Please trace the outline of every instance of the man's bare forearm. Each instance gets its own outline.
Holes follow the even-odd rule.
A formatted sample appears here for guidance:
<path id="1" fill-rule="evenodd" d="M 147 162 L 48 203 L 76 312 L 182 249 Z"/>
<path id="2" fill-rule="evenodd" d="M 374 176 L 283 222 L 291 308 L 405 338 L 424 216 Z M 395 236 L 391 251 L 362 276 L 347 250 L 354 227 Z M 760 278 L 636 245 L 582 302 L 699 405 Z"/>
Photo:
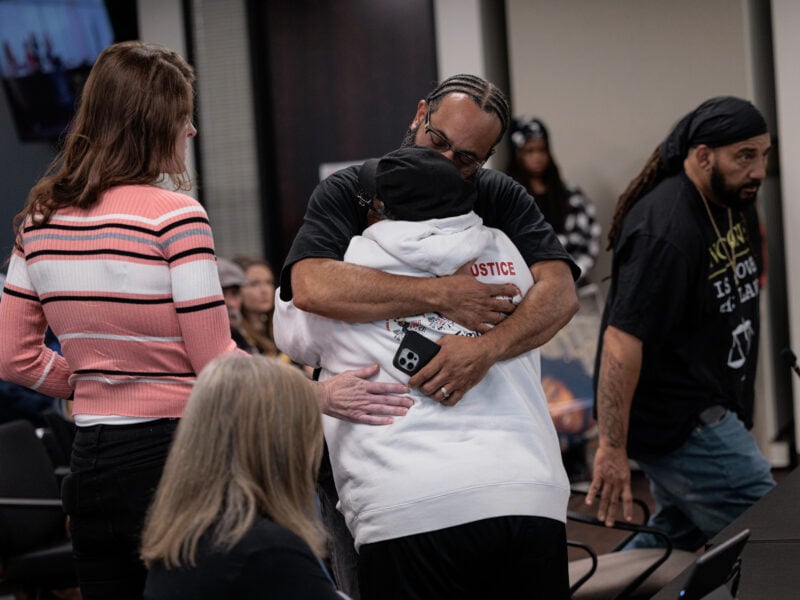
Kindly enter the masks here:
<path id="1" fill-rule="evenodd" d="M 598 380 L 597 399 L 597 409 L 599 436 L 599 445 L 594 459 L 592 479 L 586 499 L 587 506 L 598 500 L 597 518 L 610 527 L 614 524 L 621 505 L 623 518 L 627 521 L 633 520 L 633 502 L 631 490 L 630 469 L 627 452 L 627 442 L 631 405 L 640 374 L 642 359 L 642 340 L 610 325 L 604 333 Z"/>
<path id="2" fill-rule="evenodd" d="M 422 313 L 435 310 L 441 301 L 434 278 L 420 278 L 389 274 L 381 271 L 332 259 L 308 258 L 293 265 L 291 274 L 294 304 L 300 309 L 323 316 L 348 322 L 364 322 Z"/>
<path id="3" fill-rule="evenodd" d="M 459 273 L 445 277 L 412 277 L 389 274 L 378 270 L 329 259 L 306 259 L 295 264 L 292 269 L 292 282 L 295 306 L 318 315 L 350 322 L 368 322 L 382 319 L 402 317 L 430 312 L 439 312 L 465 327 L 484 332 L 487 328 L 486 323 L 498 323 L 509 306 L 508 301 L 501 298 L 515 295 L 518 289 L 512 284 L 488 284 L 479 282 L 471 274 Z"/>
<path id="4" fill-rule="evenodd" d="M 563 261 L 545 261 L 534 265 L 531 269 L 535 282 L 514 312 L 506 319 L 484 335 L 482 340 L 498 360 L 512 358 L 545 344 L 574 316 L 579 307 L 575 286 L 569 266 Z"/>
<path id="5" fill-rule="evenodd" d="M 617 449 L 626 449 L 631 404 L 640 373 L 642 358 L 642 343 L 639 339 L 616 328 L 609 326 L 604 334 L 597 393 L 598 426 L 601 445 Z"/>

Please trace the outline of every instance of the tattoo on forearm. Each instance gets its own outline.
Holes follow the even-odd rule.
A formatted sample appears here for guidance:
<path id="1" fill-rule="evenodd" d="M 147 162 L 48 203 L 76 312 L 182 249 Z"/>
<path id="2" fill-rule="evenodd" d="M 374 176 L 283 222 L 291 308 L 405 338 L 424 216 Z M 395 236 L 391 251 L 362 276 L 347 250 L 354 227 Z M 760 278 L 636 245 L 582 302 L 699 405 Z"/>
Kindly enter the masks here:
<path id="1" fill-rule="evenodd" d="M 598 390 L 598 425 L 601 435 L 606 436 L 611 446 L 615 448 L 625 448 L 627 434 L 623 416 L 624 398 L 624 387 L 623 383 L 625 375 L 623 364 L 608 352 L 604 352 L 601 361 L 601 370 L 602 376 Z"/>

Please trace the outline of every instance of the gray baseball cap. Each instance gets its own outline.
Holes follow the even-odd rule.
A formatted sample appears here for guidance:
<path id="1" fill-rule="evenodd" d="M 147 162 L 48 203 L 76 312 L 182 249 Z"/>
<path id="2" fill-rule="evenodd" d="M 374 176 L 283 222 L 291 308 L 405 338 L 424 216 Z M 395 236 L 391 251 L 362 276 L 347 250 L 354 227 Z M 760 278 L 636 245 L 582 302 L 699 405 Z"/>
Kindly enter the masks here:
<path id="1" fill-rule="evenodd" d="M 220 282 L 222 288 L 235 287 L 241 287 L 246 285 L 247 281 L 245 273 L 237 264 L 230 260 L 218 256 L 217 261 L 218 271 Z"/>

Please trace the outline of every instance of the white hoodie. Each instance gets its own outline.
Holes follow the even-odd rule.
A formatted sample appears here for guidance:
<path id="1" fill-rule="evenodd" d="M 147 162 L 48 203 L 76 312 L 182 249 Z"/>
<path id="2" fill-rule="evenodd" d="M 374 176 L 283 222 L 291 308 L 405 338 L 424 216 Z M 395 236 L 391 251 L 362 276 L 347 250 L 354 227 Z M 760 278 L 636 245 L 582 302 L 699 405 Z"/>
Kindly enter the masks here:
<path id="1" fill-rule="evenodd" d="M 410 394 L 416 402 L 406 416 L 396 418 L 391 426 L 375 426 L 356 424 L 325 416 L 324 427 L 342 512 L 357 545 L 455 526 L 487 518 L 510 515 L 540 516 L 565 521 L 569 487 L 556 435 L 542 388 L 538 349 L 495 364 L 480 383 L 467 392 L 455 407 L 444 406 L 414 389 Z M 485 227 L 475 213 L 420 222 L 383 220 L 352 239 L 343 260 L 396 274 L 420 277 L 447 276 L 475 258 L 472 272 L 483 283 L 515 283 L 524 295 L 534 283 L 529 269 L 508 236 L 496 229 Z M 404 332 L 404 325 L 435 341 L 444 334 L 477 335 L 437 313 L 357 324 L 329 319 L 301 311 L 276 295 L 274 331 L 277 346 L 299 363 L 322 367 L 321 379 L 376 362 L 382 367 L 376 380 L 407 383 L 409 377 L 391 363 Z"/>

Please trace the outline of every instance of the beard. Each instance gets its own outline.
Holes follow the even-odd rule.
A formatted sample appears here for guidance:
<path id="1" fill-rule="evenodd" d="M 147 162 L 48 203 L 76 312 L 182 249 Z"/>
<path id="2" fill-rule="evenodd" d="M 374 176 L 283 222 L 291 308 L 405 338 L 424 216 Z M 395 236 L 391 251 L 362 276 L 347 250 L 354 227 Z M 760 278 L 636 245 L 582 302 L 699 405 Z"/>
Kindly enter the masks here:
<path id="1" fill-rule="evenodd" d="M 401 143 L 401 148 L 414 147 L 416 146 L 416 135 L 419 129 L 419 125 L 413 128 L 409 127 L 406 132 L 404 137 Z"/>
<path id="2" fill-rule="evenodd" d="M 727 207 L 738 210 L 751 206 L 756 200 L 758 190 L 760 186 L 760 181 L 756 180 L 751 180 L 743 185 L 736 187 L 729 186 L 724 176 L 718 168 L 714 165 L 711 172 L 710 183 L 711 189 L 717 201 Z M 745 188 L 756 188 L 751 192 L 745 192 Z"/>

